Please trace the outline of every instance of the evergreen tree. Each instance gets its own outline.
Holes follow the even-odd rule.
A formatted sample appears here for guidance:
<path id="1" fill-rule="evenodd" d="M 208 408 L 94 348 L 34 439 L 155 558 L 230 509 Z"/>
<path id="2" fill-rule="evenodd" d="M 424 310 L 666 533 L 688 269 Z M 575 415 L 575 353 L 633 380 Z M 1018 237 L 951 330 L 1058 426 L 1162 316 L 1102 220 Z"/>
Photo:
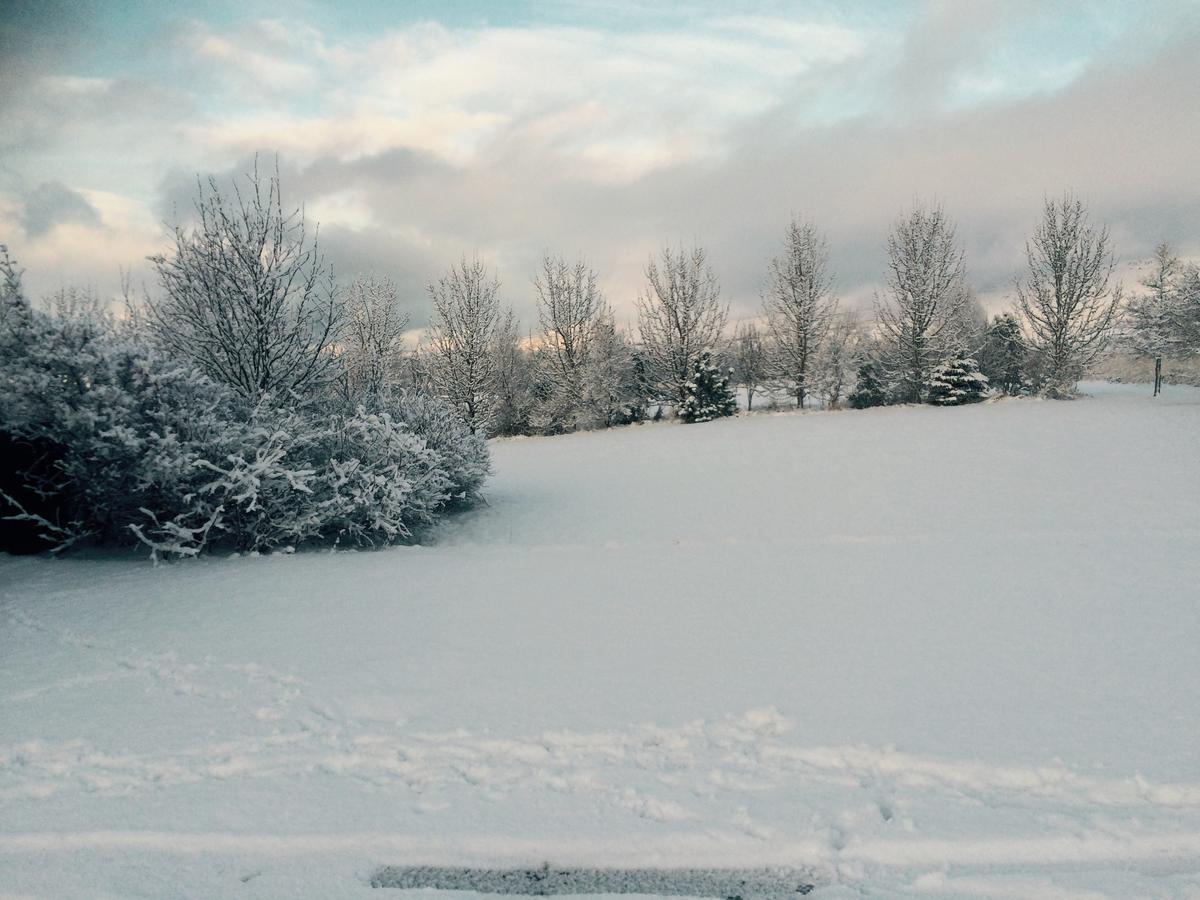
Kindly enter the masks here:
<path id="1" fill-rule="evenodd" d="M 1025 370 L 1027 351 L 1022 337 L 1019 323 L 1011 313 L 1005 313 L 996 317 L 987 330 L 979 361 L 981 372 L 988 377 L 990 385 L 1009 395 L 1017 395 L 1025 388 L 1027 380 Z"/>
<path id="2" fill-rule="evenodd" d="M 856 385 L 848 400 L 852 408 L 861 409 L 885 405 L 889 402 L 888 392 L 882 378 L 879 366 L 875 362 L 868 361 L 861 364 L 858 370 Z"/>
<path id="3" fill-rule="evenodd" d="M 734 415 L 737 410 L 736 398 L 729 386 L 729 380 L 711 360 L 711 354 L 706 351 L 700 357 L 696 364 L 691 378 L 684 386 L 684 398 L 680 407 L 680 415 L 683 421 L 690 423 L 710 421 L 717 418 Z"/>
<path id="4" fill-rule="evenodd" d="M 960 352 L 954 359 L 940 366 L 933 372 L 928 397 L 928 402 L 935 405 L 948 406 L 968 404 L 982 401 L 985 397 L 988 389 L 988 378 L 980 372 L 975 360 Z"/>

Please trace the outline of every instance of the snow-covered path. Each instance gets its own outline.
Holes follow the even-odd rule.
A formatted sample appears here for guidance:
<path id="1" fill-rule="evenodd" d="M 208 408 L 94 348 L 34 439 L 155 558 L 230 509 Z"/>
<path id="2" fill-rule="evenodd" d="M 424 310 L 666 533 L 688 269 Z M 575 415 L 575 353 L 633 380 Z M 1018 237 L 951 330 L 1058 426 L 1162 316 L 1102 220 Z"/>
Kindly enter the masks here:
<path id="1" fill-rule="evenodd" d="M 783 865 L 811 868 L 826 894 L 1178 895 L 1200 890 L 1200 619 L 1200 391 L 1174 387 L 1152 402 L 1141 388 L 1094 386 L 1098 396 L 1070 404 L 1015 400 L 971 408 L 765 415 L 692 427 L 662 425 L 556 438 L 497 441 L 490 506 L 447 525 L 429 546 L 371 553 L 209 560 L 159 567 L 110 556 L 53 560 L 0 558 L 0 891 L 48 896 L 359 896 L 376 864 Z"/>

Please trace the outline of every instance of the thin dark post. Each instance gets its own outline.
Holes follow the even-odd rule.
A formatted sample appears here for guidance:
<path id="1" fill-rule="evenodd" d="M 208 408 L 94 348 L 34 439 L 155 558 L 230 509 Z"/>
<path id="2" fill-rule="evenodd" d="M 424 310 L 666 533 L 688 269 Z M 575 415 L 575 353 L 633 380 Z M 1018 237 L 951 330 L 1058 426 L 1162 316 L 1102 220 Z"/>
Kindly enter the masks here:
<path id="1" fill-rule="evenodd" d="M 1162 373 L 1162 358 L 1160 356 L 1155 358 L 1155 371 L 1153 396 L 1157 397 L 1161 393 Z"/>

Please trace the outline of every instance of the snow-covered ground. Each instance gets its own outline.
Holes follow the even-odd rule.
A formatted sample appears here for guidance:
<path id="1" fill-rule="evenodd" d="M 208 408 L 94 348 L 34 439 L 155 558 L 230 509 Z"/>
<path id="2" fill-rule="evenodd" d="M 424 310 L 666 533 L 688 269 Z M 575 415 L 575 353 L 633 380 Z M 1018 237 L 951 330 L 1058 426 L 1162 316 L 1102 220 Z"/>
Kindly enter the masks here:
<path id="1" fill-rule="evenodd" d="M 1200 896 L 1200 390 L 1176 387 L 1152 401 L 1145 387 L 1088 386 L 1097 396 L 1070 403 L 1009 400 L 970 408 L 757 415 L 692 427 L 664 424 L 554 438 L 498 441 L 488 507 L 449 522 L 427 546 L 384 551 L 196 561 L 154 568 L 141 559 L 96 555 L 56 560 L 0 557 L 0 894 L 48 896 L 363 897 L 378 864 L 713 866 L 800 866 L 825 885 L 814 896 L 921 894 L 1011 896 Z"/>

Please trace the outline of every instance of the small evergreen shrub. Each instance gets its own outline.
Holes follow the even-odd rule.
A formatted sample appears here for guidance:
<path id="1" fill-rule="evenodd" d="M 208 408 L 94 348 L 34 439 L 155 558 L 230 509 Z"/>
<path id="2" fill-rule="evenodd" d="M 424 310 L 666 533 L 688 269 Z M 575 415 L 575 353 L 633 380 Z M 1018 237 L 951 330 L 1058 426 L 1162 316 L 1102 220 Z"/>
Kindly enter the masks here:
<path id="1" fill-rule="evenodd" d="M 706 351 L 698 360 L 691 379 L 686 385 L 686 394 L 680 408 L 680 416 L 684 422 L 693 423 L 704 422 L 736 414 L 737 410 L 736 398 L 729 386 L 729 380 L 711 360 L 711 355 Z"/>
<path id="2" fill-rule="evenodd" d="M 975 360 L 960 352 L 955 358 L 935 369 L 931 379 L 928 397 L 929 404 L 945 406 L 961 405 L 979 402 L 985 399 L 988 389 L 988 378 L 980 372 Z"/>
<path id="3" fill-rule="evenodd" d="M 990 386 L 1007 395 L 1015 396 L 1029 388 L 1028 358 L 1029 354 L 1022 337 L 1020 325 L 1012 313 L 1005 313 L 996 317 L 988 327 L 979 360 L 980 371 L 987 376 Z"/>
<path id="4" fill-rule="evenodd" d="M 858 370 L 855 388 L 848 397 L 848 402 L 852 408 L 861 409 L 886 405 L 890 400 L 887 388 L 878 365 L 869 361 L 861 364 Z"/>

